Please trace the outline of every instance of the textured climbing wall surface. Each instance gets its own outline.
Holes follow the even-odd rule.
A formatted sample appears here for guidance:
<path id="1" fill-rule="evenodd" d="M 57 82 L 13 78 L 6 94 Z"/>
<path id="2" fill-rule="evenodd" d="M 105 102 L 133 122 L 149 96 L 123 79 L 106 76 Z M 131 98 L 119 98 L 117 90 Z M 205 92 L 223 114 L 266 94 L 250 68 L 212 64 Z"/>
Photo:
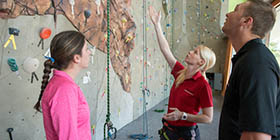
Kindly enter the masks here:
<path id="1" fill-rule="evenodd" d="M 25 0 L 6 0 L 0 2 L 0 18 L 4 18 L 7 19 L 11 18 L 15 18 L 21 15 L 26 15 L 30 16 L 39 15 L 46 15 L 53 14 L 55 23 L 57 20 L 56 16 L 59 14 L 64 14 L 72 24 L 76 28 L 85 35 L 88 41 L 93 45 L 97 47 L 100 51 L 107 52 L 106 51 L 107 12 L 103 10 L 107 10 L 107 3 L 103 1 L 98 0 L 94 1 L 82 0 L 77 1 L 73 0 L 43 0 L 39 1 Z M 128 1 L 120 0 L 111 0 L 110 17 L 110 31 L 111 29 L 110 43 L 111 47 L 110 56 L 112 64 L 114 70 L 120 78 L 124 91 L 130 92 L 131 78 L 130 62 L 128 58 L 134 46 L 133 40 L 135 36 L 135 32 L 136 26 L 130 15 L 126 9 L 130 7 Z"/>
<path id="2" fill-rule="evenodd" d="M 51 39 L 44 40 L 45 49 L 43 51 L 40 47 L 36 47 L 40 39 L 38 35 L 42 27 L 48 27 L 52 29 L 53 33 L 50 38 L 54 37 L 54 34 L 64 30 L 75 30 L 71 23 L 63 16 L 59 15 L 58 18 L 57 27 L 54 28 L 53 16 L 36 16 L 32 17 L 28 16 L 20 16 L 16 19 L 0 20 L 1 30 L 1 35 L 0 37 L 2 46 L 9 36 L 8 31 L 8 27 L 13 27 L 20 30 L 20 35 L 15 37 L 17 48 L 17 50 L 13 50 L 12 43 L 6 48 L 1 47 L 1 66 L 2 64 L 0 79 L 1 98 L 0 99 L 1 104 L 0 111 L 0 122 L 1 126 L 0 134 L 1 140 L 8 140 L 8 134 L 5 130 L 10 127 L 14 128 L 13 134 L 14 139 L 35 140 L 44 138 L 44 134 L 41 113 L 35 113 L 33 106 L 38 98 L 40 90 L 43 67 L 42 62 L 45 61 L 43 56 L 47 51 Z M 81 74 L 76 78 L 76 82 L 81 88 L 89 104 L 91 112 L 91 124 L 96 126 L 95 139 L 101 139 L 103 136 L 103 125 L 105 121 L 106 109 L 106 101 L 107 97 L 105 92 L 106 88 L 106 54 L 100 51 L 96 50 L 93 59 L 93 63 L 90 63 L 89 68 L 81 72 Z M 131 94 L 137 94 L 135 90 L 133 93 L 125 92 L 122 87 L 119 78 L 115 73 L 113 69 L 110 69 L 111 93 L 111 100 L 112 120 L 118 129 L 133 120 L 133 103 L 135 99 L 132 98 Z M 24 71 L 23 64 L 27 57 L 37 58 L 40 62 L 39 68 L 35 73 L 38 75 L 39 81 L 35 80 L 31 83 L 31 74 Z M 21 78 L 20 80 L 17 76 L 16 73 L 11 71 L 7 63 L 8 58 L 15 58 Z M 84 84 L 83 82 L 83 78 L 89 70 L 90 74 L 91 82 Z"/>
<path id="3" fill-rule="evenodd" d="M 188 52 L 195 47 L 200 44 L 205 45 L 211 48 L 216 53 L 217 59 L 215 67 L 209 71 L 218 72 L 222 72 L 224 67 L 225 50 L 225 46 L 226 40 L 223 40 L 224 35 L 222 33 L 221 28 L 224 22 L 225 12 L 228 9 L 220 6 L 226 6 L 227 1 L 219 0 L 202 0 L 182 1 L 174 0 L 174 17 L 173 38 L 174 48 L 172 48 L 175 55 L 179 60 L 183 60 Z M 181 53 L 185 51 L 187 53 Z"/>
<path id="4" fill-rule="evenodd" d="M 14 139 L 29 140 L 33 140 L 44 139 L 44 132 L 41 112 L 36 114 L 33 105 L 37 100 L 40 90 L 44 57 L 49 47 L 50 41 L 54 34 L 64 30 L 78 30 L 85 31 L 84 24 L 85 20 L 83 16 L 77 17 L 78 21 L 71 19 L 72 12 L 70 2 L 74 1 L 76 6 L 80 3 L 74 0 L 63 0 L 68 6 L 65 10 L 70 14 L 65 16 L 57 10 L 56 29 L 53 15 L 40 15 L 29 13 L 33 16 L 28 16 L 25 9 L 25 16 L 18 16 L 12 19 L 0 19 L 0 110 L 0 140 L 9 140 L 9 136 L 5 129 L 10 127 L 14 128 L 13 135 Z M 131 31 L 133 34 L 131 42 L 124 42 L 131 37 L 127 36 L 119 40 L 111 38 L 112 42 L 121 45 L 115 45 L 111 54 L 110 84 L 111 102 L 111 119 L 117 129 L 119 129 L 128 123 L 137 118 L 143 113 L 143 102 L 142 89 L 144 86 L 143 80 L 147 81 L 146 85 L 150 92 L 149 96 L 146 97 L 147 105 L 147 109 L 152 107 L 167 97 L 171 83 L 170 70 L 167 66 L 163 56 L 160 52 L 153 27 L 147 15 L 146 26 L 144 26 L 145 20 L 143 17 L 143 1 L 135 0 L 122 0 L 128 5 L 123 12 L 126 18 L 118 17 L 112 14 L 112 21 L 122 29 Z M 220 11 L 221 5 L 225 5 L 228 0 L 208 0 L 197 3 L 197 0 L 186 1 L 174 0 L 173 10 L 172 7 L 172 1 L 167 1 L 167 5 L 162 5 L 162 1 L 154 1 L 146 0 L 146 7 L 152 5 L 158 10 L 162 10 L 162 22 L 163 30 L 178 60 L 182 61 L 187 52 L 197 44 L 203 43 L 215 51 L 217 55 L 217 64 L 211 71 L 218 72 L 222 72 L 225 54 L 225 41 L 222 40 L 220 20 L 221 15 Z M 81 88 L 89 104 L 91 112 L 91 125 L 95 127 L 94 140 L 99 140 L 103 138 L 103 127 L 106 117 L 106 102 L 107 98 L 106 89 L 107 80 L 106 69 L 106 56 L 104 48 L 104 44 L 97 42 L 104 41 L 104 30 L 97 31 L 100 38 L 88 39 L 90 44 L 94 45 L 97 48 L 93 56 L 93 61 L 86 70 L 82 71 L 75 81 Z M 34 78 L 31 84 L 31 74 L 25 71 L 23 64 L 28 57 L 37 59 L 40 63 L 38 69 L 34 72 L 38 75 L 39 81 Z M 8 30 L 9 26 L 20 30 L 19 36 L 15 36 L 15 41 L 17 46 L 17 50 L 13 50 L 12 41 L 5 49 L 3 46 L 10 36 Z M 37 47 L 40 40 L 39 33 L 43 27 L 49 27 L 52 31 L 50 38 L 44 40 L 44 49 Z M 99 0 L 89 0 L 93 2 L 92 19 L 87 19 L 87 26 L 95 25 L 97 21 L 101 21 L 98 16 L 97 5 Z M 7 62 L 9 58 L 15 58 L 21 78 L 20 80 L 16 73 L 12 72 Z M 113 60 L 119 56 L 123 56 L 124 62 L 129 62 L 130 68 L 123 72 L 122 65 L 118 68 L 119 62 Z M 147 61 L 145 62 L 143 47 L 145 43 L 143 40 L 144 35 L 143 30 L 145 30 L 147 39 Z M 100 13 L 103 13 L 104 5 L 107 1 L 100 0 Z M 80 8 L 74 9 L 74 13 L 87 9 Z M 91 72 L 89 76 L 91 80 L 87 84 L 87 72 Z M 126 79 L 129 79 L 128 86 L 124 86 Z M 125 73 L 130 74 L 129 78 L 126 78 Z M 41 8 L 40 13 L 48 8 Z M 50 9 L 49 14 L 53 14 L 53 9 Z M 147 69 L 147 74 L 143 74 L 145 69 Z M 172 10 L 174 11 L 173 20 L 172 19 Z M 197 10 L 201 13 L 198 17 Z M 85 34 L 90 38 L 91 34 Z M 78 28 L 80 22 L 82 26 Z M 117 30 L 114 34 L 119 34 Z M 167 12 L 163 12 L 165 8 Z M 124 78 L 120 75 L 124 74 Z"/>

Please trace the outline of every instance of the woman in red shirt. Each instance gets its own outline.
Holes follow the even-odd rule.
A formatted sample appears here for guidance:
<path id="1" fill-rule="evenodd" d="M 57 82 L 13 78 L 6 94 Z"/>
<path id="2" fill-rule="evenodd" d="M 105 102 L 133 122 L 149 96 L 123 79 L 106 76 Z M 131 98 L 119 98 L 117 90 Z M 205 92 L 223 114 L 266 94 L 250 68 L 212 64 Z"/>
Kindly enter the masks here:
<path id="1" fill-rule="evenodd" d="M 174 76 L 175 80 L 171 89 L 170 94 L 168 108 L 168 112 L 163 117 L 163 128 L 159 131 L 161 140 L 200 140 L 199 130 L 196 123 L 211 123 L 213 116 L 213 110 L 212 91 L 210 86 L 206 79 L 205 72 L 210 68 L 214 66 L 216 59 L 215 54 L 212 50 L 205 46 L 200 45 L 193 50 L 188 53 L 184 61 L 186 63 L 186 67 L 176 60 L 171 51 L 169 47 L 168 43 L 163 34 L 161 27 L 160 21 L 161 17 L 160 12 L 156 13 L 153 7 L 149 7 L 149 11 L 151 19 L 154 25 L 161 52 L 162 52 L 169 65 L 172 70 L 171 74 Z M 202 107 L 202 114 L 198 114 L 200 110 Z"/>

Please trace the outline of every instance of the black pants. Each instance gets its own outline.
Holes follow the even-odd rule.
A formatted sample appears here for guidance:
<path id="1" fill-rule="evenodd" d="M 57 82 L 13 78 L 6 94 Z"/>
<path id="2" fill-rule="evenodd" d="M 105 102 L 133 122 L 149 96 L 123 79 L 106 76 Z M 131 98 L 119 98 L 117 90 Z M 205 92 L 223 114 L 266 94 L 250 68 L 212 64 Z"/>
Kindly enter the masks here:
<path id="1" fill-rule="evenodd" d="M 172 127 L 172 130 L 165 126 L 163 126 L 163 127 L 160 131 L 159 129 L 160 136 L 160 140 L 200 140 L 200 136 L 199 129 L 196 125 L 195 128 L 191 129 L 176 129 L 176 127 Z"/>

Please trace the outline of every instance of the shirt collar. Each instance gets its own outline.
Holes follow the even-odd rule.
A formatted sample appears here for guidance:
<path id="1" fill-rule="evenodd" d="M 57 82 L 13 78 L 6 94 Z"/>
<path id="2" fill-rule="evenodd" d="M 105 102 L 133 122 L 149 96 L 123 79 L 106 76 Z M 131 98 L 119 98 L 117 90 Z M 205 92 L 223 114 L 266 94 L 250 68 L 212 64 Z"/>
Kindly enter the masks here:
<path id="1" fill-rule="evenodd" d="M 192 77 L 193 80 L 197 80 L 198 78 L 202 76 L 200 72 L 199 71 L 194 75 Z"/>
<path id="2" fill-rule="evenodd" d="M 259 38 L 255 38 L 257 39 L 253 39 L 249 41 L 244 45 L 243 46 L 237 53 L 233 56 L 232 61 L 234 64 L 238 59 L 239 57 L 240 59 L 240 55 L 241 56 L 253 47 L 256 47 L 256 45 L 251 45 L 254 44 L 259 43 L 263 44 L 262 40 Z"/>
<path id="3" fill-rule="evenodd" d="M 67 79 L 73 83 L 76 83 L 74 81 L 66 72 L 54 69 L 53 74 L 54 72 L 54 76 L 59 76 L 63 77 Z"/>

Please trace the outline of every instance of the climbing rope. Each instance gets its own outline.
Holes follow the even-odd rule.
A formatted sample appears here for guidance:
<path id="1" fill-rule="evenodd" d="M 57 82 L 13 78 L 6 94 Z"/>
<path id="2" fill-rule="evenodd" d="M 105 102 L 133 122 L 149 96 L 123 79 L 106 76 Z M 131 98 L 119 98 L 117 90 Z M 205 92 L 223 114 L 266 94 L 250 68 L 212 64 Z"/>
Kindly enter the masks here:
<path id="1" fill-rule="evenodd" d="M 171 26 L 172 24 L 171 29 L 171 52 L 173 53 L 175 52 L 174 41 L 174 31 L 175 25 L 174 27 L 175 23 L 175 13 L 174 9 L 175 11 L 174 5 L 175 1 L 172 0 L 171 3 L 171 19 L 172 17 L 171 21 L 172 19 L 171 23 L 172 21 Z M 169 87 L 171 87 L 173 83 L 174 79 L 172 75 L 170 75 L 169 82 L 170 80 L 169 84 Z"/>
<path id="2" fill-rule="evenodd" d="M 104 140 L 111 139 L 116 139 L 116 136 L 117 130 L 114 126 L 113 128 L 113 124 L 110 119 L 110 87 L 109 75 L 110 57 L 110 0 L 107 0 L 107 110 L 106 121 L 104 125 Z M 106 127 L 107 129 L 107 139 L 106 136 Z"/>
<path id="3" fill-rule="evenodd" d="M 174 51 L 174 31 L 175 25 L 174 27 L 175 22 L 174 15 L 175 17 L 174 8 L 174 1 L 172 0 L 171 3 L 171 19 L 172 17 L 171 21 L 172 19 L 171 23 L 172 21 L 171 26 L 172 24 L 171 29 L 171 50 L 173 54 Z"/>
<path id="4" fill-rule="evenodd" d="M 197 22 L 199 25 L 200 27 L 201 25 L 201 0 L 198 0 L 197 3 L 197 11 L 198 15 Z M 198 39 L 198 43 L 196 44 L 200 44 L 201 42 L 201 37 L 200 32 L 201 34 L 201 28 L 199 28 L 198 31 L 198 37 L 197 37 Z"/>
<path id="5" fill-rule="evenodd" d="M 150 94 L 150 92 L 148 88 L 147 89 L 148 82 L 147 78 L 148 80 L 147 65 L 147 37 L 146 33 L 147 27 L 146 28 L 147 23 L 146 18 L 146 0 L 143 0 L 143 78 L 141 84 L 142 91 L 143 97 L 143 133 L 141 134 L 135 134 L 129 135 L 130 138 L 138 140 L 145 140 L 152 139 L 152 137 L 149 137 L 148 130 L 148 122 L 147 115 L 146 104 L 147 106 L 146 99 L 146 95 L 149 96 Z"/>
<path id="6" fill-rule="evenodd" d="M 143 50 L 143 85 L 142 89 L 143 99 L 143 132 L 146 137 L 148 137 L 148 124 L 147 119 L 146 102 L 146 92 L 149 96 L 149 92 L 150 93 L 147 87 L 148 83 L 147 63 L 147 38 L 146 31 L 147 27 L 146 14 L 146 0 L 143 0 L 143 32 L 143 45 L 144 43 Z"/>

